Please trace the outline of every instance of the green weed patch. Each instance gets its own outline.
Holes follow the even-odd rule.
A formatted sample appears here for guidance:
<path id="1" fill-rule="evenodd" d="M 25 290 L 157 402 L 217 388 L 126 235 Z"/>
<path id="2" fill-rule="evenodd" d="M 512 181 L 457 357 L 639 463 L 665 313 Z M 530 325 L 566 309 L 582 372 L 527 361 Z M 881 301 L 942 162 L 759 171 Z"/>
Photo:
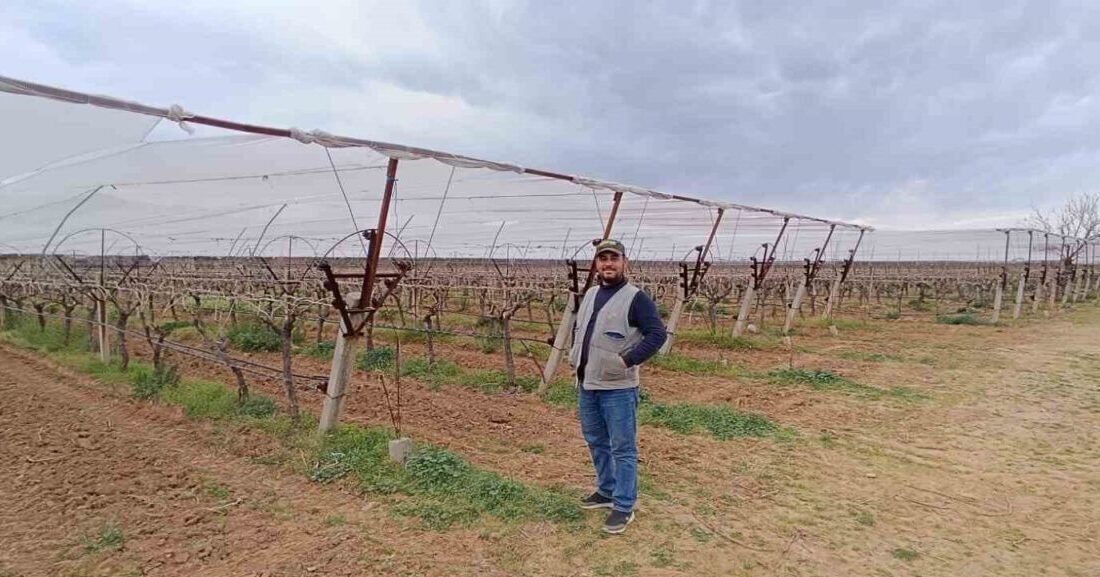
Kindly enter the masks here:
<path id="1" fill-rule="evenodd" d="M 959 313 L 961 314 L 941 315 L 936 317 L 936 322 L 941 324 L 954 325 L 962 325 L 979 326 L 992 324 L 991 323 L 974 315 L 972 312 Z"/>
<path id="2" fill-rule="evenodd" d="M 720 440 L 727 440 L 737 437 L 765 437 L 779 435 L 784 431 L 779 425 L 762 415 L 742 412 L 727 406 L 717 406 L 686 404 L 665 404 L 653 402 L 643 402 L 639 408 L 639 419 L 641 423 L 667 428 L 682 434 L 690 434 L 705 432 Z"/>
<path id="3" fill-rule="evenodd" d="M 282 344 L 281 337 L 267 326 L 260 324 L 239 324 L 230 328 L 227 334 L 229 340 L 233 347 L 239 350 L 249 352 L 271 352 L 280 351 Z"/>
<path id="4" fill-rule="evenodd" d="M 354 476 L 365 491 L 385 495 L 395 495 L 400 498 L 394 510 L 401 515 L 418 517 L 429 529 L 442 530 L 455 525 L 468 525 L 484 515 L 490 515 L 507 521 L 530 520 L 546 520 L 556 522 L 577 522 L 581 517 L 574 496 L 559 489 L 533 488 L 491 472 L 478 469 L 454 453 L 444 449 L 428 446 L 418 448 L 403 467 L 388 458 L 388 441 L 392 438 L 388 431 L 347 425 L 327 436 L 319 450 L 317 464 L 310 477 L 317 482 L 330 482 L 348 475 Z"/>
<path id="5" fill-rule="evenodd" d="M 781 385 L 806 385 L 817 391 L 837 391 L 860 397 L 876 400 L 884 398 L 892 398 L 912 401 L 927 398 L 924 394 L 905 387 L 897 386 L 885 389 L 870 386 L 852 381 L 831 371 L 811 369 L 779 369 L 771 371 L 766 375 L 771 383 Z"/>

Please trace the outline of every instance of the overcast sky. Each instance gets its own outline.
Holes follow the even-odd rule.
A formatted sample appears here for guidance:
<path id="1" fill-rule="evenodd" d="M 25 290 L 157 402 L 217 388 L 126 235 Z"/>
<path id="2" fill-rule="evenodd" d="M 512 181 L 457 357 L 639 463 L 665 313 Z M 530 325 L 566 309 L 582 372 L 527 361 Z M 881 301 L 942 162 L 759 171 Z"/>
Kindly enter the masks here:
<path id="1" fill-rule="evenodd" d="M 167 2 L 65 2 L 7 0 L 0 4 L 0 74 L 159 105 L 179 104 L 195 113 L 397 142 L 695 195 L 889 227 L 980 227 L 1017 224 L 1034 207 L 1056 206 L 1075 193 L 1100 190 L 1100 4 L 1041 1 L 739 2 L 585 2 L 572 9 L 548 2 L 370 2 L 335 0 L 295 4 L 255 0 Z"/>

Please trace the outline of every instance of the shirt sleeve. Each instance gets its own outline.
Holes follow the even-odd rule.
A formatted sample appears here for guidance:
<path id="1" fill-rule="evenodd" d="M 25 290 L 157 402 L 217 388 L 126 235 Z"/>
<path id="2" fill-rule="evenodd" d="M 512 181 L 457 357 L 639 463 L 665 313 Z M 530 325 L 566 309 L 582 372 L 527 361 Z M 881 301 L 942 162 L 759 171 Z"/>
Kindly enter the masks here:
<path id="1" fill-rule="evenodd" d="M 634 366 L 644 363 L 657 353 L 667 338 L 666 328 L 660 316 L 656 303 L 643 291 L 639 290 L 632 301 L 628 316 L 629 325 L 638 328 L 643 336 L 643 340 L 623 357 L 627 366 Z"/>

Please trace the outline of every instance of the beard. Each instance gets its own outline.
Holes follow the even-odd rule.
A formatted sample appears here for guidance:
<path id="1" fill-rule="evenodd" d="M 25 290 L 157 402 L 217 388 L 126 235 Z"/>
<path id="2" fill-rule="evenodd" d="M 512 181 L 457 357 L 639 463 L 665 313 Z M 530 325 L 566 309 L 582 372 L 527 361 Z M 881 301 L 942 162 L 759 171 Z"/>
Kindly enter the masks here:
<path id="1" fill-rule="evenodd" d="M 616 283 L 624 278 L 624 273 L 617 271 L 601 271 L 599 277 L 602 282 L 611 284 Z"/>

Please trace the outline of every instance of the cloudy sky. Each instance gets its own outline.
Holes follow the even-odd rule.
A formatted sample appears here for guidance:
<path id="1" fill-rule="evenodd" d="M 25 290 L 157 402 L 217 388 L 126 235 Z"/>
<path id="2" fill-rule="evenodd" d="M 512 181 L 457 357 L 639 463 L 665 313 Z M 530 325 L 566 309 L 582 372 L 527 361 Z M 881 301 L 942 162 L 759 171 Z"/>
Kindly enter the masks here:
<path id="1" fill-rule="evenodd" d="M 1055 207 L 1073 194 L 1100 189 L 1100 74 L 1100 9 L 1081 9 L 1083 3 L 990 1 L 803 2 L 770 0 L 733 2 L 585 2 L 570 8 L 547 2 L 271 2 L 266 0 L 163 2 L 120 1 L 66 2 L 8 0 L 0 4 L 0 74 L 159 105 L 180 104 L 192 112 L 404 143 L 667 190 L 888 227 L 981 227 L 1016 224 L 1035 207 Z"/>

